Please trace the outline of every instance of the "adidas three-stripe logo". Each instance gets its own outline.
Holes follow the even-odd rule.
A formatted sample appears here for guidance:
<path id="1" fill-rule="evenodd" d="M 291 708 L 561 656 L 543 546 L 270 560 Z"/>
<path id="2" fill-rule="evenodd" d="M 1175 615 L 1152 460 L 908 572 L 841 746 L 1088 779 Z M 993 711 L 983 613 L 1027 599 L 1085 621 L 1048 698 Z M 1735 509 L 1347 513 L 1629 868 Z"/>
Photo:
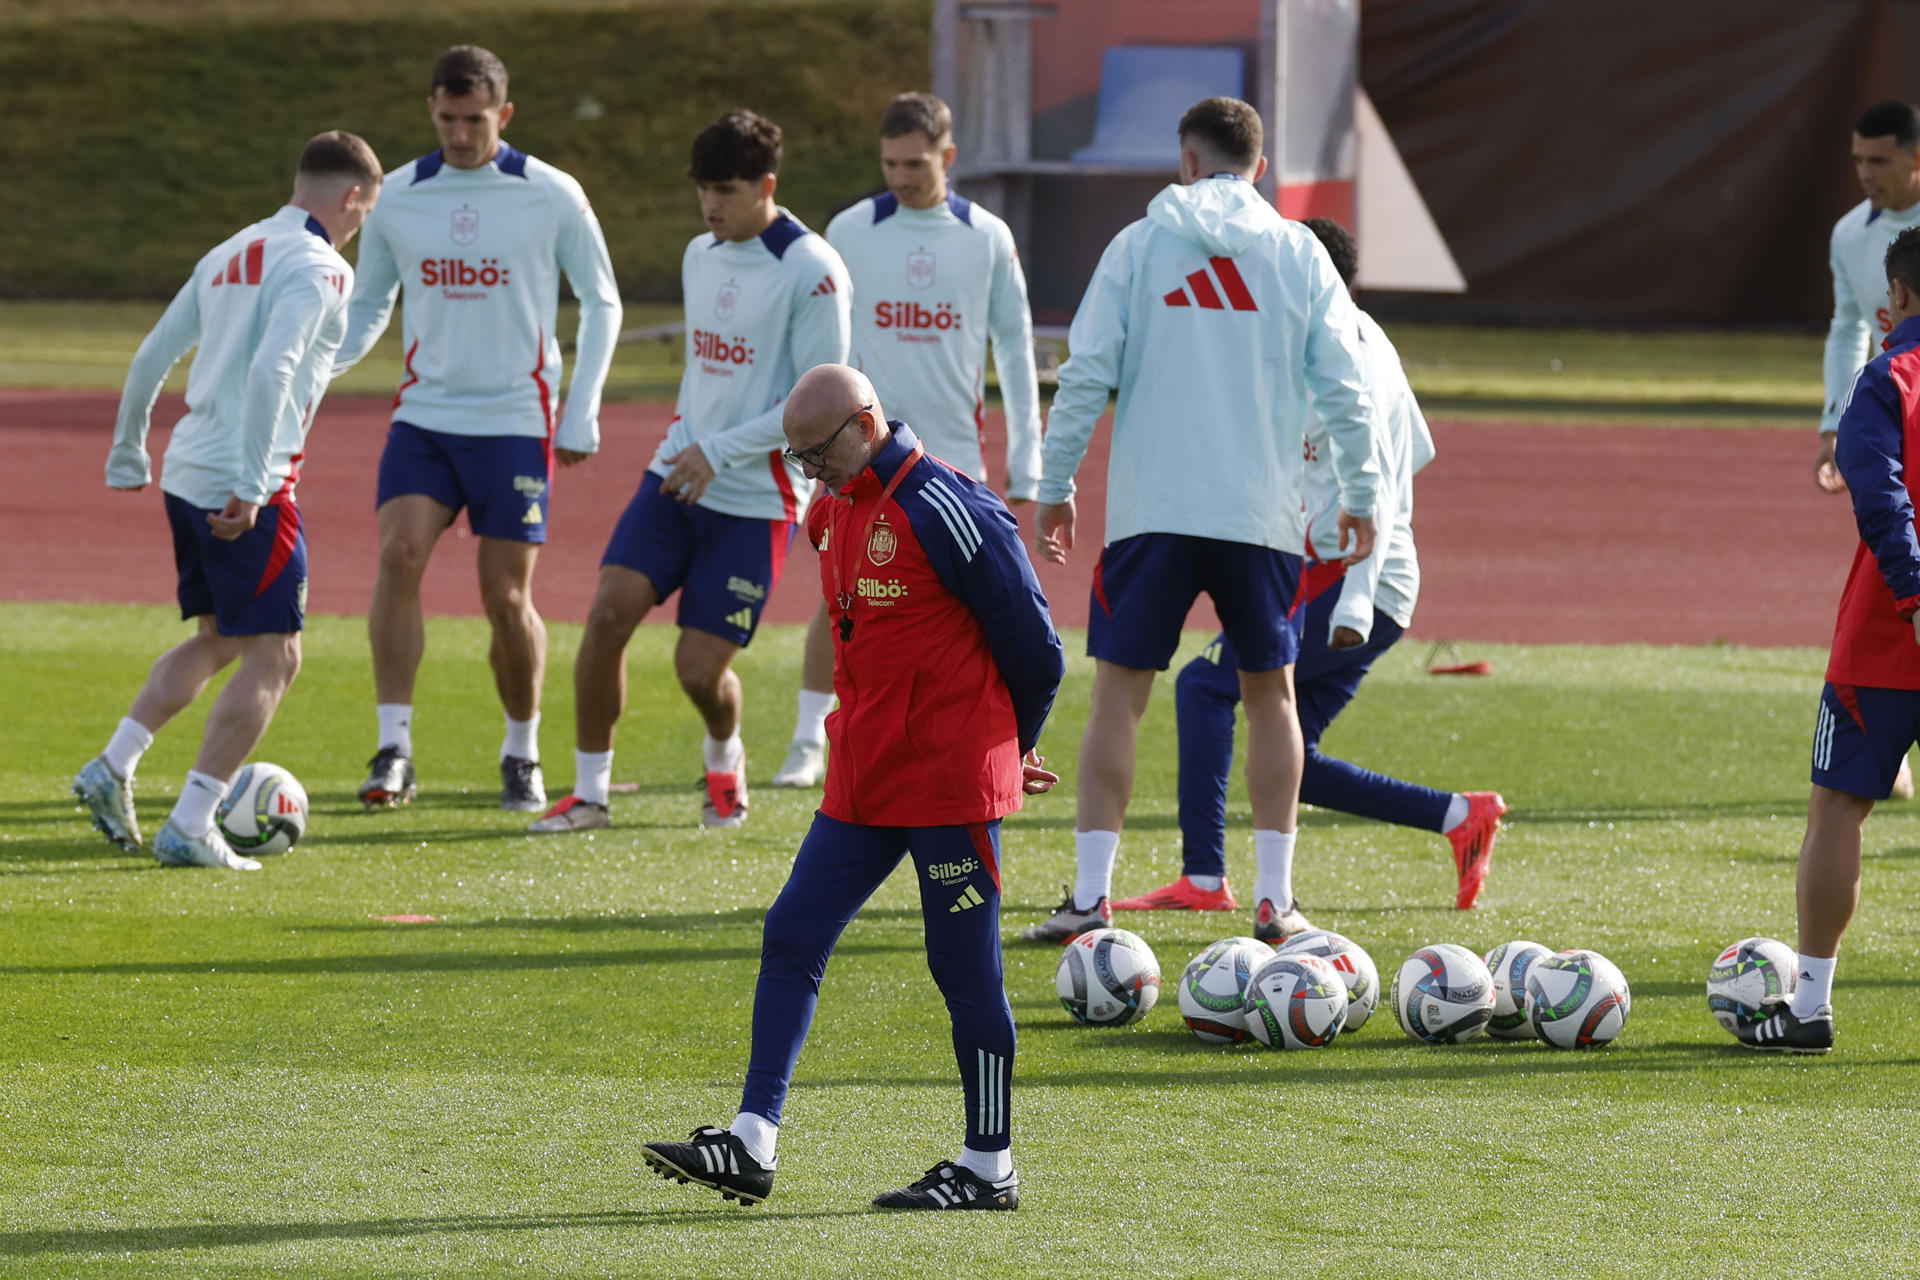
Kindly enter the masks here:
<path id="1" fill-rule="evenodd" d="M 735 1148 L 729 1144 L 724 1146 L 720 1143 L 700 1144 L 697 1148 L 700 1154 L 706 1171 L 710 1176 L 725 1173 L 736 1175 L 740 1172 Z"/>
<path id="2" fill-rule="evenodd" d="M 1824 701 L 1819 704 L 1813 751 L 1813 767 L 1824 770 L 1831 768 L 1834 733 L 1837 726 L 1836 717 Z"/>
<path id="3" fill-rule="evenodd" d="M 964 911 L 983 904 L 984 900 L 976 886 L 969 885 L 956 902 L 949 909 L 950 914 Z"/>
<path id="4" fill-rule="evenodd" d="M 978 1090 L 977 1127 L 982 1136 L 1004 1132 L 1007 1126 L 1006 1111 L 1006 1058 L 977 1048 L 977 1080 Z"/>
<path id="5" fill-rule="evenodd" d="M 1171 307 L 1187 307 L 1196 305 L 1204 309 L 1232 309 L 1238 311 L 1258 311 L 1257 306 L 1231 258 L 1214 256 L 1208 260 L 1214 276 L 1204 269 L 1193 272 L 1186 277 L 1186 288 L 1177 288 L 1163 296 L 1165 304 Z M 1220 287 L 1217 291 L 1214 281 L 1216 275 Z"/>
<path id="6" fill-rule="evenodd" d="M 754 625 L 752 611 L 748 608 L 742 608 L 726 616 L 724 620 L 728 625 L 744 630 L 752 630 Z"/>
<path id="7" fill-rule="evenodd" d="M 837 293 L 837 286 L 830 275 L 822 280 L 811 292 L 810 296 L 817 297 Z"/>
<path id="8" fill-rule="evenodd" d="M 970 513 L 954 491 L 938 478 L 931 478 L 921 491 L 929 503 L 940 516 L 952 535 L 964 560 L 970 561 L 982 544 L 982 537 Z"/>
<path id="9" fill-rule="evenodd" d="M 218 274 L 210 281 L 213 288 L 226 284 L 243 284 L 256 286 L 262 283 L 265 239 L 261 238 L 249 242 L 244 249 L 235 253 L 229 261 L 223 274 Z"/>

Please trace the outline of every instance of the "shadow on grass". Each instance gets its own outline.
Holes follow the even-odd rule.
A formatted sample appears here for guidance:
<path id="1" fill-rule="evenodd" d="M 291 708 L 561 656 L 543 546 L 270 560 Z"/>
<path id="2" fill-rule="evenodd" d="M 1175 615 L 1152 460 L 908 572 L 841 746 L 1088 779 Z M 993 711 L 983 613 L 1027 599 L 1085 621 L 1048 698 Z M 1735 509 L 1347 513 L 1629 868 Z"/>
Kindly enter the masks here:
<path id="1" fill-rule="evenodd" d="M 264 958 L 218 958 L 191 960 L 117 961 L 70 965 L 0 965 L 0 975 L 27 977 L 62 976 L 257 975 L 339 975 L 424 972 L 471 973 L 560 970 L 584 968 L 659 966 L 731 961 L 757 961 L 762 954 L 758 944 L 752 946 L 584 951 L 528 954 L 506 954 L 484 951 Z M 887 955 L 922 952 L 918 939 L 902 943 L 864 942 L 842 943 L 836 955 Z"/>
<path id="2" fill-rule="evenodd" d="M 315 1241 L 396 1238 L 428 1234 L 566 1230 L 597 1227 L 692 1226 L 730 1227 L 756 1221 L 790 1221 L 860 1216 L 881 1211 L 867 1207 L 838 1210 L 782 1211 L 763 1207 L 739 1208 L 716 1201 L 709 1209 L 383 1218 L 334 1222 L 190 1224 L 176 1226 L 0 1232 L 0 1256 L 25 1257 L 44 1254 L 143 1253 L 176 1250 L 246 1247 Z"/>

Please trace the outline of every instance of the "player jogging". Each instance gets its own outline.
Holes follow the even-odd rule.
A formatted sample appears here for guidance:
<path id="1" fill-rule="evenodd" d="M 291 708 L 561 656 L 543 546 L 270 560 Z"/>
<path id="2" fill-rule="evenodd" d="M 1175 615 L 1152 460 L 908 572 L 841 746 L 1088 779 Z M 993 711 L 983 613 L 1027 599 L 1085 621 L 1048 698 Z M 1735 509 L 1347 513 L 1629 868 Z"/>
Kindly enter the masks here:
<path id="1" fill-rule="evenodd" d="M 928 965 L 947 1005 L 964 1094 L 965 1137 L 960 1155 L 873 1202 L 884 1209 L 1016 1209 L 1020 1194 L 1008 1137 L 1015 1028 L 1005 992 L 999 934 L 1001 818 L 1056 782 L 1033 750 L 1064 672 L 1062 651 L 1015 521 L 991 491 L 931 457 L 906 424 L 890 422 L 872 384 L 851 367 L 831 366 L 811 371 L 793 390 L 784 415 L 789 448 L 831 492 L 809 513 L 808 535 L 821 552 L 823 597 L 830 606 L 838 697 L 824 800 L 766 922 L 753 1011 L 751 1048 L 740 1112 L 728 1129 L 698 1128 L 686 1142 L 648 1142 L 643 1156 L 662 1176 L 696 1182 L 749 1204 L 771 1192 L 783 1106 L 831 953 L 841 933 L 903 857 L 911 857 L 921 896 Z"/>
<path id="2" fill-rule="evenodd" d="M 1110 921 L 1110 878 L 1133 780 L 1136 738 L 1156 671 L 1166 667 L 1179 643 L 1180 626 L 1199 592 L 1208 592 L 1235 651 L 1249 727 L 1247 775 L 1256 829 L 1256 936 L 1274 939 L 1309 927 L 1290 899 L 1266 889 L 1289 881 L 1303 752 L 1291 681 L 1299 635 L 1289 617 L 1305 546 L 1301 471 L 1309 401 L 1326 425 L 1339 492 L 1339 548 L 1357 562 L 1373 549 L 1373 422 L 1355 308 L 1325 251 L 1304 226 L 1284 220 L 1253 185 L 1265 171 L 1260 116 L 1240 99 L 1209 97 L 1180 120 L 1181 180 L 1153 198 L 1146 218 L 1127 227 L 1107 246 L 1069 331 L 1072 357 L 1062 371 L 1045 444 L 1038 543 L 1043 554 L 1062 563 L 1074 540 L 1073 478 L 1111 388 L 1119 388 L 1109 467 L 1106 538 L 1092 581 L 1088 649 L 1097 665 L 1080 761 L 1075 883 L 1053 917 L 1021 934 L 1028 941 L 1061 941 Z"/>
<path id="3" fill-rule="evenodd" d="M 845 209 L 828 224 L 826 238 L 842 257 L 853 282 L 853 363 L 868 375 L 888 407 L 912 425 L 932 456 L 985 483 L 983 384 L 989 335 L 1007 413 L 1006 494 L 1010 505 L 1030 500 L 1036 495 L 1040 457 L 1040 419 L 1026 283 L 1011 232 L 1000 218 L 950 191 L 946 176 L 956 157 L 949 106 L 929 93 L 905 93 L 890 102 L 880 121 L 880 158 L 888 190 Z M 809 626 L 796 726 L 786 760 L 772 780 L 775 786 L 813 787 L 824 773 L 825 719 L 832 706 L 832 652 L 826 608 L 821 608 Z"/>
<path id="4" fill-rule="evenodd" d="M 135 767 L 159 730 L 195 700 L 215 675 L 237 659 L 240 668 L 212 704 L 196 762 L 169 817 L 153 839 L 152 851 L 161 863 L 257 871 L 259 862 L 236 855 L 216 828 L 214 817 L 231 779 L 263 736 L 299 668 L 307 587 L 305 542 L 294 494 L 307 434 L 346 332 L 353 272 L 340 253 L 377 202 L 383 183 L 378 159 L 362 138 L 338 131 L 319 134 L 303 148 L 289 205 L 232 236 L 203 257 L 134 356 L 124 387 L 105 476 L 110 489 L 139 492 L 152 478 L 146 444 L 152 407 L 174 363 L 197 346 L 186 390 L 187 411 L 175 427 L 165 454 L 161 484 L 173 543 L 182 618 L 196 622 L 196 633 L 162 655 L 101 755 L 84 766 L 72 786 L 101 832 L 129 852 L 143 843 L 131 795 Z"/>
<path id="5" fill-rule="evenodd" d="M 1866 198 L 1836 222 L 1830 237 L 1829 262 L 1833 285 L 1834 306 L 1824 350 L 1825 407 L 1820 421 L 1821 445 L 1815 464 L 1816 483 L 1827 493 L 1844 493 L 1844 484 L 1834 461 L 1834 440 L 1843 401 L 1861 367 L 1878 352 L 1893 323 L 1885 306 L 1884 261 L 1887 248 L 1902 231 L 1920 225 L 1920 108 L 1903 100 L 1886 100 L 1871 107 L 1857 120 L 1850 145 L 1854 170 Z M 1892 790 L 1893 798 L 1912 799 L 1915 787 L 1910 765 L 1903 760 Z"/>
<path id="6" fill-rule="evenodd" d="M 1456 908 L 1471 908 L 1485 882 L 1505 804 L 1496 792 L 1450 793 L 1384 776 L 1320 752 L 1318 740 L 1351 699 L 1376 658 L 1391 648 L 1411 622 L 1421 579 L 1412 528 L 1413 478 L 1435 455 L 1432 437 L 1389 339 L 1366 312 L 1357 314 L 1373 405 L 1380 478 L 1376 492 L 1376 553 L 1350 569 L 1340 557 L 1333 516 L 1339 502 L 1326 433 L 1316 417 L 1310 420 L 1305 452 L 1307 541 L 1303 588 L 1293 607 L 1305 617 L 1294 681 L 1306 755 L 1300 789 L 1302 802 L 1448 835 L 1457 873 Z M 1185 866 L 1179 880 L 1147 894 L 1113 903 L 1114 910 L 1237 910 L 1225 872 L 1226 805 L 1239 686 L 1233 647 L 1223 634 L 1181 671 L 1177 681 L 1180 816 Z M 1306 221 L 1350 289 L 1357 273 L 1357 249 L 1351 234 L 1329 219 Z M 1289 878 L 1264 890 L 1275 901 L 1294 900 Z"/>
<path id="7" fill-rule="evenodd" d="M 773 200 L 783 145 L 779 127 L 747 110 L 725 113 L 693 141 L 690 172 L 709 231 L 691 240 L 683 256 L 682 281 L 686 312 L 686 368 L 669 432 L 609 541 L 575 667 L 576 769 L 574 789 L 530 828 L 547 834 L 607 826 L 615 726 L 625 705 L 625 648 L 636 625 L 657 605 L 679 590 L 676 674 L 705 724 L 703 825 L 738 827 L 749 812 L 745 755 L 740 733 L 744 694 L 732 660 L 750 642 L 807 503 L 811 488 L 798 463 L 783 455 L 782 402 L 799 375 L 818 364 L 844 362 L 848 351 L 850 285 L 838 254 Z"/>
<path id="8" fill-rule="evenodd" d="M 501 756 L 502 808 L 536 812 L 546 804 L 537 737 L 547 637 L 531 596 L 533 575 L 550 508 L 553 457 L 570 466 L 598 450 L 600 396 L 618 335 L 621 307 L 601 229 L 579 184 L 567 174 L 507 145 L 500 136 L 513 115 L 505 66 L 488 50 L 464 45 L 449 49 L 435 64 L 428 106 L 441 147 L 389 174 L 388 197 L 364 236 L 342 369 L 364 356 L 388 323 L 396 293 L 403 293 L 404 365 L 378 479 L 379 564 L 368 618 L 380 739 L 359 797 L 368 808 L 411 801 L 416 791 L 412 734 L 414 686 L 425 643 L 419 588 L 435 544 L 464 506 L 477 541 L 479 588 L 492 633 L 490 661 L 507 722 Z M 562 369 L 556 311 L 562 272 L 581 303 L 574 377 L 563 411 L 559 403 Z"/>
<path id="9" fill-rule="evenodd" d="M 1916 480 L 1920 459 L 1908 457 L 1920 432 L 1920 410 L 1911 393 L 1920 375 L 1920 229 L 1909 229 L 1895 239 L 1884 257 L 1889 331 L 1885 352 L 1864 365 L 1840 405 L 1834 460 L 1851 498 L 1860 538 L 1843 592 L 1817 717 L 1812 752 L 1812 790 L 1797 875 L 1798 967 L 1794 995 L 1735 1028 L 1739 1039 L 1753 1049 L 1825 1053 L 1834 1045 L 1832 994 L 1838 947 L 1858 904 L 1863 828 L 1877 800 L 1887 798 L 1908 750 L 1920 737 L 1920 537 L 1916 533 Z"/>

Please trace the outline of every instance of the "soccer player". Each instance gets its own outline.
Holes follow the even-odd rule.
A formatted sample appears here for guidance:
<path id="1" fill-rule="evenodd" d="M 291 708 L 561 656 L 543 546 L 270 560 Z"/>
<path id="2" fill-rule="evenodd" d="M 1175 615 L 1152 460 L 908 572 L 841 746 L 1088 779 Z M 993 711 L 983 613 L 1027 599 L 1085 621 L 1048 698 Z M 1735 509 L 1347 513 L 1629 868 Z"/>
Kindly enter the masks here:
<path id="1" fill-rule="evenodd" d="M 1375 659 L 1392 647 L 1410 623 L 1419 591 L 1419 565 L 1412 530 L 1413 478 L 1435 455 L 1432 437 L 1389 339 L 1366 312 L 1357 313 L 1372 398 L 1380 476 L 1376 493 L 1376 553 L 1350 569 L 1340 557 L 1332 516 L 1338 501 L 1325 430 L 1315 418 L 1307 433 L 1304 475 L 1307 524 L 1304 624 L 1294 679 L 1306 755 L 1299 798 L 1306 803 L 1445 834 L 1452 845 L 1458 880 L 1456 908 L 1471 908 L 1484 883 L 1506 803 L 1496 792 L 1448 793 L 1390 778 L 1321 753 L 1318 743 L 1327 726 L 1352 698 Z M 1179 880 L 1147 894 L 1113 903 L 1114 910 L 1237 910 L 1225 871 L 1226 802 L 1239 688 L 1233 646 L 1223 634 L 1181 671 L 1176 686 L 1180 759 L 1179 792 L 1185 866 Z M 1357 273 L 1357 246 L 1345 228 L 1327 218 L 1306 221 L 1350 289 Z M 1256 886 L 1256 895 L 1276 902 L 1293 901 L 1289 867 L 1286 882 Z"/>
<path id="2" fill-rule="evenodd" d="M 368 808 L 408 802 L 416 793 L 412 728 L 415 679 L 426 644 L 418 589 L 437 541 L 464 506 L 476 539 L 480 593 L 492 632 L 490 662 L 507 723 L 500 755 L 503 809 L 535 812 L 546 806 L 537 735 L 547 637 L 531 595 L 537 553 L 546 536 L 554 456 L 566 467 L 582 461 L 598 449 L 601 393 L 619 331 L 621 308 L 602 231 L 579 184 L 571 176 L 504 143 L 502 133 L 514 115 L 505 65 L 486 49 L 463 44 L 446 50 L 434 67 L 427 106 L 441 146 L 389 175 L 387 200 L 367 227 L 341 370 L 363 357 L 389 322 L 396 292 L 403 292 L 405 360 L 378 478 L 379 563 L 368 620 L 376 690 L 379 743 L 358 796 Z M 580 301 L 575 370 L 564 410 L 557 403 L 563 373 L 556 317 L 562 273 Z"/>
<path id="3" fill-rule="evenodd" d="M 1815 482 L 1827 493 L 1844 493 L 1844 484 L 1834 460 L 1834 440 L 1842 405 L 1858 371 L 1874 355 L 1891 328 L 1891 315 L 1883 305 L 1884 256 L 1893 239 L 1905 230 L 1920 225 L 1920 108 L 1903 100 L 1887 100 L 1870 107 L 1856 122 L 1850 147 L 1855 171 L 1866 198 L 1836 222 L 1830 237 L 1829 263 L 1833 281 L 1834 308 L 1824 349 L 1825 408 L 1820 422 L 1821 444 L 1815 463 Z M 1903 760 L 1892 788 L 1892 798 L 1912 799 L 1915 789 L 1910 764 Z"/>
<path id="4" fill-rule="evenodd" d="M 916 1182 L 875 1198 L 880 1208 L 1013 1210 L 1020 1196 L 1010 1150 L 1010 1088 L 1016 1033 L 1004 986 L 999 934 L 1001 818 L 1056 782 L 1034 749 L 1064 670 L 1062 650 L 1015 520 L 989 489 L 931 458 L 907 424 L 889 421 L 874 387 L 855 369 L 831 366 L 813 370 L 794 387 L 783 420 L 791 454 L 832 493 L 809 512 L 808 535 L 821 552 L 823 594 L 831 613 L 839 713 L 834 719 L 824 802 L 766 919 L 743 1101 L 730 1128 L 696 1128 L 688 1142 L 649 1142 L 642 1155 L 662 1176 L 700 1184 L 747 1203 L 763 1201 L 772 1188 L 784 1102 L 831 952 L 842 931 L 905 856 L 911 856 L 920 891 L 930 970 L 947 1004 L 964 1095 L 965 1139 L 957 1159 L 939 1162 Z"/>
<path id="5" fill-rule="evenodd" d="M 1201 590 L 1208 592 L 1233 647 L 1249 726 L 1248 775 L 1260 885 L 1288 883 L 1294 847 L 1303 750 L 1292 679 L 1299 633 L 1287 615 L 1299 583 L 1305 540 L 1301 471 L 1310 401 L 1326 426 L 1339 496 L 1338 549 L 1356 563 L 1372 551 L 1377 471 L 1357 312 L 1327 253 L 1307 229 L 1282 217 L 1253 185 L 1265 171 L 1259 113 L 1239 99 L 1216 97 L 1198 103 L 1179 121 L 1180 181 L 1153 198 L 1146 217 L 1122 230 L 1103 255 L 1070 329 L 1071 359 L 1062 371 L 1044 448 L 1038 546 L 1058 563 L 1074 545 L 1073 479 L 1111 388 L 1119 388 L 1108 477 L 1105 546 L 1093 575 L 1087 652 L 1097 661 L 1079 774 L 1075 883 L 1051 918 L 1020 935 L 1029 941 L 1062 941 L 1111 921 L 1110 878 L 1133 780 L 1136 735 L 1157 671 L 1169 665 L 1186 613 Z M 1256 909 L 1256 936 L 1269 940 L 1309 928 L 1293 901 L 1261 896 Z"/>
<path id="6" fill-rule="evenodd" d="M 375 206 L 383 183 L 378 159 L 362 138 L 336 130 L 313 137 L 300 155 L 292 194 L 285 208 L 235 234 L 203 257 L 133 358 L 123 391 L 105 478 L 112 490 L 141 492 L 153 478 L 145 445 L 153 405 L 174 363 L 197 346 L 186 393 L 187 411 L 174 430 L 164 458 L 161 486 L 173 542 L 182 617 L 195 622 L 195 633 L 162 655 L 101 755 L 82 768 L 72 787 L 102 834 L 130 852 L 142 845 L 131 789 L 136 766 L 160 729 L 195 700 L 215 675 L 237 659 L 240 667 L 212 705 L 198 756 L 174 808 L 153 839 L 152 851 L 161 863 L 258 871 L 259 862 L 235 854 L 216 828 L 215 814 L 232 778 L 264 735 L 299 668 L 307 587 L 305 542 L 294 494 L 307 434 L 347 329 L 353 271 L 339 253 Z"/>
<path id="7" fill-rule="evenodd" d="M 880 157 L 888 191 L 861 201 L 832 218 L 825 235 L 844 261 L 853 283 L 853 363 L 869 376 L 887 405 L 913 426 L 933 456 L 985 483 L 983 382 L 990 335 L 1007 418 L 1006 493 L 1010 506 L 1035 497 L 1041 455 L 1038 393 L 1026 283 L 1011 233 L 1001 218 L 951 192 L 946 177 L 957 155 L 949 106 L 930 93 L 905 93 L 890 102 L 880 121 Z M 809 625 L 797 720 L 791 746 L 774 786 L 811 787 L 824 772 L 826 717 L 832 706 L 832 651 L 824 605 Z"/>
<path id="8" fill-rule="evenodd" d="M 680 591 L 675 669 L 680 682 L 705 724 L 703 826 L 739 827 L 748 815 L 745 751 L 739 734 L 744 696 L 732 659 L 750 642 L 811 494 L 799 462 L 783 455 L 782 402 L 799 375 L 818 364 L 843 362 L 848 354 L 850 284 L 838 253 L 774 201 L 783 143 L 779 126 L 747 110 L 723 114 L 693 141 L 690 171 L 708 231 L 689 242 L 681 265 L 686 318 L 686 368 L 669 432 L 609 542 L 575 667 L 576 769 L 574 789 L 530 828 L 550 834 L 608 826 L 614 731 L 625 704 L 625 649 L 634 629 L 657 604 Z"/>
<path id="9" fill-rule="evenodd" d="M 1740 1041 L 1757 1050 L 1827 1053 L 1834 1043 L 1832 992 L 1839 943 L 1859 903 L 1863 827 L 1877 800 L 1889 797 L 1896 774 L 1920 732 L 1920 536 L 1916 535 L 1915 465 L 1906 454 L 1920 427 L 1920 410 L 1908 393 L 1920 371 L 1920 229 L 1908 229 L 1893 241 L 1884 258 L 1889 333 L 1884 353 L 1867 362 L 1840 403 L 1834 459 L 1852 502 L 1860 538 L 1843 592 L 1816 722 L 1812 756 L 1812 790 L 1797 877 L 1798 975 L 1793 996 L 1735 1028 Z"/>

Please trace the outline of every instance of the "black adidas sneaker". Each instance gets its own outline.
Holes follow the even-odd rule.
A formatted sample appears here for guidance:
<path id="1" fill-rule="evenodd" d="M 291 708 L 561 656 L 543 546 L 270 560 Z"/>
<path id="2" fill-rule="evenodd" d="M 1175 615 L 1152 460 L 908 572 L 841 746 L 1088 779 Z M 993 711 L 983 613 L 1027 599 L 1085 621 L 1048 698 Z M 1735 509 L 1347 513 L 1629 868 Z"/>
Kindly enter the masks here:
<path id="1" fill-rule="evenodd" d="M 906 1187 L 884 1193 L 873 1200 L 875 1208 L 901 1210 L 939 1209 L 1016 1210 L 1019 1202 L 1018 1175 L 1012 1172 L 1004 1181 L 992 1182 L 953 1162 L 942 1162 L 931 1169 L 919 1180 Z"/>
<path id="2" fill-rule="evenodd" d="M 1802 1019 L 1793 1014 L 1788 1000 L 1778 1000 L 1762 1006 L 1760 1017 L 1742 1020 L 1735 1033 L 1743 1045 L 1756 1050 L 1805 1054 L 1823 1054 L 1831 1051 L 1834 1043 L 1834 1026 L 1831 1006 L 1823 1006 L 1808 1018 Z"/>
<path id="3" fill-rule="evenodd" d="M 751 1205 L 763 1202 L 772 1190 L 775 1168 L 758 1164 L 738 1137 L 727 1130 L 709 1126 L 694 1130 L 688 1142 L 656 1142 L 644 1144 L 641 1156 L 660 1177 L 684 1183 L 692 1182 L 719 1191 L 724 1199 Z"/>

